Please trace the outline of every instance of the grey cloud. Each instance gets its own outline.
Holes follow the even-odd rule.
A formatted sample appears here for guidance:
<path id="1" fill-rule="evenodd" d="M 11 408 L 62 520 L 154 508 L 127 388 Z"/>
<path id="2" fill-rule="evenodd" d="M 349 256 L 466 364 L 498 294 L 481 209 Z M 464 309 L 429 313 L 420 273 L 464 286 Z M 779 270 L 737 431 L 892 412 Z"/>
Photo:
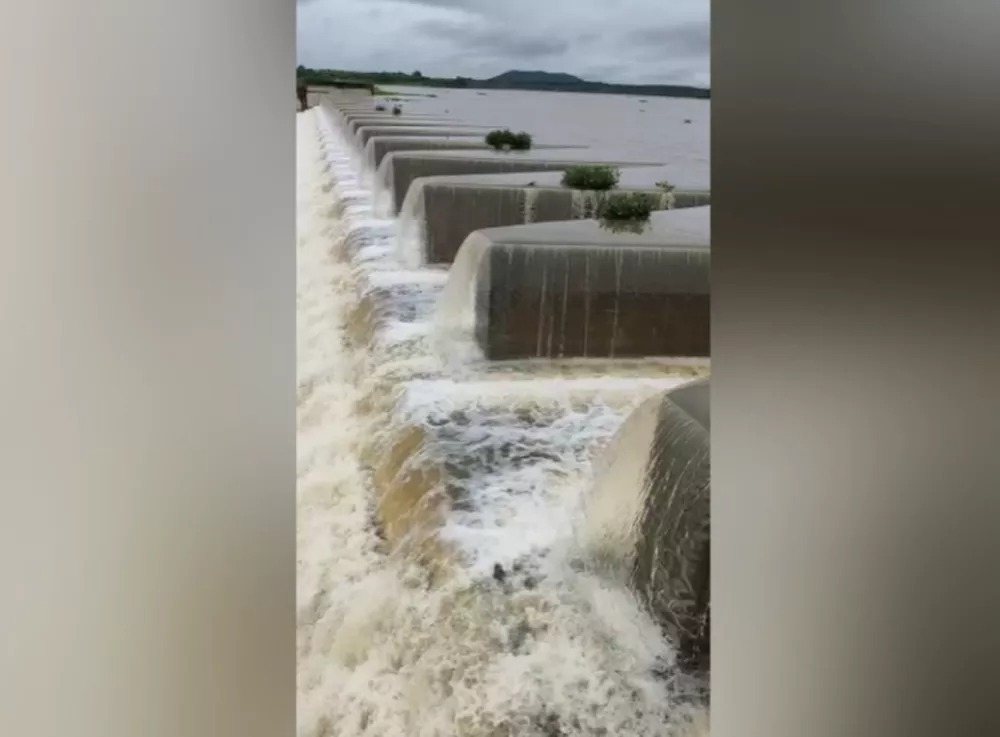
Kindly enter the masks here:
<path id="1" fill-rule="evenodd" d="M 395 0 L 397 3 L 404 4 L 417 5 L 432 8 L 457 9 L 472 12 L 476 12 L 481 8 L 488 5 L 489 3 L 475 0 Z"/>
<path id="2" fill-rule="evenodd" d="M 503 27 L 479 28 L 470 23 L 432 20 L 420 23 L 416 27 L 418 31 L 436 39 L 445 40 L 479 54 L 504 58 L 534 58 L 560 54 L 567 51 L 569 44 L 564 40 L 536 35 L 521 35 L 521 31 Z"/>
<path id="3" fill-rule="evenodd" d="M 586 74 L 580 76 L 589 81 L 615 80 L 626 79 L 629 75 L 630 69 L 628 64 L 622 64 L 611 63 L 607 64 L 599 64 L 588 67 Z"/>
<path id="4" fill-rule="evenodd" d="M 307 66 L 368 70 L 419 69 L 427 75 L 487 77 L 512 69 L 537 69 L 574 74 L 585 79 L 610 82 L 704 84 L 709 78 L 709 0 L 628 0 L 627 10 L 607 0 L 298 0 L 299 61 Z"/>
<path id="5" fill-rule="evenodd" d="M 657 75 L 657 80 L 664 84 L 703 84 L 701 78 L 704 71 L 700 66 L 682 66 L 664 70 Z"/>
<path id="6" fill-rule="evenodd" d="M 644 47 L 643 55 L 654 54 L 664 57 L 686 58 L 703 56 L 707 59 L 710 53 L 710 28 L 708 23 L 693 22 L 677 25 L 663 25 L 636 29 L 628 34 L 627 38 L 630 43 Z"/>

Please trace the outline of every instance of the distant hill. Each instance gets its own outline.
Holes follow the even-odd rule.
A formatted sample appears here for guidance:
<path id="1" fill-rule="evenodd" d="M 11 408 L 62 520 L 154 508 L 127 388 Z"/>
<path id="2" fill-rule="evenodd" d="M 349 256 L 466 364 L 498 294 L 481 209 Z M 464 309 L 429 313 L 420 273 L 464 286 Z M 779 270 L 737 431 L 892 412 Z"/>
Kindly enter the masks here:
<path id="1" fill-rule="evenodd" d="M 526 71 L 512 70 L 486 80 L 467 80 L 467 86 L 485 89 L 512 89 L 619 94 L 697 98 L 705 99 L 710 97 L 710 89 L 678 85 L 633 85 L 586 81 L 567 73 L 552 73 L 541 71 Z"/>
<path id="2" fill-rule="evenodd" d="M 633 85 L 586 81 L 570 74 L 535 71 L 512 70 L 488 79 L 480 80 L 464 77 L 444 78 L 426 77 L 417 71 L 411 73 L 395 72 L 360 72 L 324 69 L 311 69 L 299 66 L 298 78 L 312 85 L 387 85 L 447 88 L 528 90 L 657 96 L 710 99 L 710 89 L 680 85 Z"/>
<path id="3" fill-rule="evenodd" d="M 584 83 L 582 79 L 566 73 L 551 73 L 543 71 L 529 71 L 511 70 L 487 80 L 490 84 L 505 84 L 509 85 L 530 84 L 552 84 L 567 85 Z"/>

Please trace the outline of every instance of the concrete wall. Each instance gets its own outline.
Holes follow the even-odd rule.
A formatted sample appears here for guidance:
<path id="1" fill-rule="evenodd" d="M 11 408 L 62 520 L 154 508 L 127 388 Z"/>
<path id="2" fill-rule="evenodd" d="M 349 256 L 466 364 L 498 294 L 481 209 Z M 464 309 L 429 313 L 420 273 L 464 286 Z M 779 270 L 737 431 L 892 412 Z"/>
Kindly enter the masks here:
<path id="1" fill-rule="evenodd" d="M 667 624 L 679 646 L 681 658 L 689 668 L 707 671 L 710 641 L 710 385 L 706 380 L 669 392 L 662 401 L 647 472 L 648 484 L 647 509 L 638 546 L 634 581 L 636 589 L 644 595 L 657 618 Z"/>
<path id="2" fill-rule="evenodd" d="M 488 129 L 478 129 L 471 127 L 428 127 L 416 126 L 366 125 L 358 128 L 354 138 L 363 149 L 373 136 L 407 136 L 440 137 L 473 136 L 483 140 Z"/>
<path id="3" fill-rule="evenodd" d="M 586 500 L 581 540 L 591 556 L 591 564 L 623 582 L 631 583 L 677 648 L 683 666 L 692 671 L 708 671 L 710 631 L 710 388 L 708 380 L 698 380 L 647 400 L 627 418 L 597 465 L 598 474 Z"/>
<path id="4" fill-rule="evenodd" d="M 413 215 L 423 220 L 426 262 L 433 264 L 452 263 L 464 239 L 473 231 L 488 228 L 533 223 L 593 218 L 599 201 L 596 193 L 574 190 L 560 186 L 481 186 L 428 182 L 412 186 L 423 186 L 415 206 L 419 209 Z M 636 187 L 614 190 L 628 192 L 641 192 L 653 198 L 659 210 L 707 205 L 711 201 L 709 192 L 676 191 L 672 200 L 661 189 Z"/>
<path id="5" fill-rule="evenodd" d="M 370 165 L 377 168 L 388 154 L 395 152 L 443 150 L 465 150 L 491 152 L 492 148 L 485 143 L 482 136 L 474 136 L 435 137 L 413 136 L 378 136 L 370 138 L 365 148 L 365 155 Z M 583 147 L 573 147 L 556 144 L 536 143 L 532 148 L 541 150 L 548 149 L 585 148 Z"/>
<path id="6" fill-rule="evenodd" d="M 398 116 L 393 115 L 391 111 L 391 105 L 386 105 L 386 109 L 381 111 L 375 109 L 374 101 L 368 108 L 360 107 L 349 109 L 339 109 L 338 112 L 343 119 L 351 119 L 361 117 L 367 117 L 397 119 L 403 117 L 422 119 L 433 118 L 439 118 L 442 117 L 428 113 L 414 113 L 405 110 Z"/>
<path id="7" fill-rule="evenodd" d="M 710 192 L 710 182 L 707 177 L 699 173 L 692 174 L 690 170 L 673 165 L 652 164 L 639 166 L 633 165 L 620 169 L 619 188 L 653 188 L 658 182 L 667 181 L 680 190 Z M 429 179 L 428 182 L 482 186 L 512 186 L 516 187 L 533 186 L 561 186 L 563 172 L 512 172 L 496 174 L 480 174 Z M 402 135 L 391 131 L 391 135 Z"/>
<path id="8" fill-rule="evenodd" d="M 482 230 L 469 238 L 488 242 L 474 271 L 475 337 L 487 360 L 588 357 L 615 358 L 652 357 L 708 357 L 710 353 L 710 324 L 708 208 L 653 213 L 650 230 L 640 235 L 608 232 L 595 221 L 563 222 Z"/>
<path id="9" fill-rule="evenodd" d="M 360 127 L 375 125 L 395 127 L 411 127 L 415 126 L 426 127 L 442 127 L 447 128 L 460 126 L 460 123 L 446 121 L 436 118 L 417 118 L 410 116 L 387 116 L 377 117 L 369 115 L 345 117 L 348 134 L 354 136 Z"/>
<path id="10" fill-rule="evenodd" d="M 376 169 L 388 153 L 400 151 L 410 151 L 452 149 L 481 150 L 485 151 L 489 148 L 484 142 L 482 137 L 458 136 L 451 137 L 443 136 L 432 137 L 416 136 L 375 136 L 369 138 L 365 146 L 365 157 L 371 167 Z"/>
<path id="11" fill-rule="evenodd" d="M 373 109 L 366 110 L 340 111 L 340 118 L 346 122 L 363 118 L 373 119 L 398 120 L 403 118 L 407 118 L 421 120 L 432 118 L 438 119 L 438 116 L 429 116 L 425 114 L 415 116 L 404 114 L 397 116 L 388 111 L 378 111 Z"/>
<path id="12" fill-rule="evenodd" d="M 588 159 L 585 150 L 552 149 L 521 152 L 452 152 L 456 155 L 438 155 L 434 152 L 424 154 L 416 153 L 393 153 L 383 159 L 377 179 L 385 183 L 390 191 L 392 214 L 398 214 L 410 185 L 418 178 L 435 176 L 526 171 L 563 171 L 569 166 L 576 164 L 610 164 L 624 167 L 651 165 L 656 162 L 613 162 Z"/>

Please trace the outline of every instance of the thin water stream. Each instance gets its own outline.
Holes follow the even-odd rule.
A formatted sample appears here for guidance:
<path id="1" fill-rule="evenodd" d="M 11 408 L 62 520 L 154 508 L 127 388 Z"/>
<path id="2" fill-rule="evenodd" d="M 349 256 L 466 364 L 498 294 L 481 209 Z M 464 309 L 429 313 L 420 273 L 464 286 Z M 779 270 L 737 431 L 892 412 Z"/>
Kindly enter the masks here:
<path id="1" fill-rule="evenodd" d="M 675 651 L 626 585 L 581 567 L 587 546 L 581 538 L 582 503 L 596 459 L 628 416 L 644 399 L 690 380 L 691 371 L 644 362 L 487 364 L 470 344 L 440 351 L 440 300 L 450 274 L 400 261 L 399 222 L 374 216 L 377 193 L 365 184 L 362 155 L 339 129 L 331 111 L 318 107 L 298 116 L 297 326 L 298 330 L 298 591 L 299 733 L 301 737 L 476 737 L 636 736 L 708 734 L 699 685 L 675 669 Z"/>

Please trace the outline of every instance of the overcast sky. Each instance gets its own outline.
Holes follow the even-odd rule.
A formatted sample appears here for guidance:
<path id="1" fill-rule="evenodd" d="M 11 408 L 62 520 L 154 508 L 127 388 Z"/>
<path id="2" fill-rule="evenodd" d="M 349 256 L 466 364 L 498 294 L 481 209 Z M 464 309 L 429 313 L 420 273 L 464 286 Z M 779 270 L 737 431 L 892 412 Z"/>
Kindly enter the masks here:
<path id="1" fill-rule="evenodd" d="M 591 81 L 710 85 L 709 40 L 709 0 L 298 0 L 298 59 L 305 67 L 420 72 L 428 76 L 487 78 L 511 69 L 567 72 Z"/>

